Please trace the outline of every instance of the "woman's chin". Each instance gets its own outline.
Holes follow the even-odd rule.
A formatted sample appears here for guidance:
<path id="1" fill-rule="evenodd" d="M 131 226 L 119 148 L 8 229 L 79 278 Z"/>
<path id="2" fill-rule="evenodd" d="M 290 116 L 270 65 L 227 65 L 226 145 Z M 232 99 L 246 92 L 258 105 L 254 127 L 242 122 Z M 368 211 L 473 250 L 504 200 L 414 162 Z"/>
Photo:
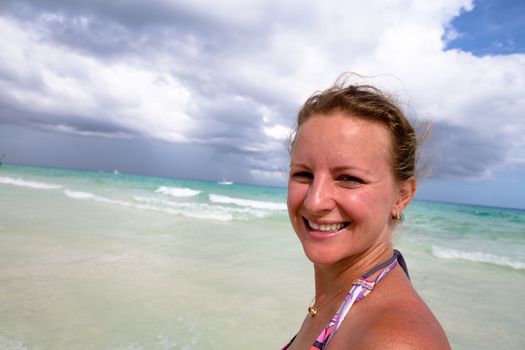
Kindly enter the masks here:
<path id="1" fill-rule="evenodd" d="M 314 247 L 308 247 L 303 245 L 303 247 L 306 257 L 313 263 L 317 265 L 331 265 L 339 261 L 343 258 L 340 252 L 331 251 L 330 249 L 322 249 Z"/>

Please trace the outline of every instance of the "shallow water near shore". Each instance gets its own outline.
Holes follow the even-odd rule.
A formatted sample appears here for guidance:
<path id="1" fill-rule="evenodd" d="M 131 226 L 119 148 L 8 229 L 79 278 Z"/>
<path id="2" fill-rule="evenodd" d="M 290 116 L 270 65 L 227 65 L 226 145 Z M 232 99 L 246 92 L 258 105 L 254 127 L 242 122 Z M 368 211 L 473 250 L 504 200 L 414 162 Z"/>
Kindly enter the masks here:
<path id="1" fill-rule="evenodd" d="M 8 165 L 0 167 L 0 349 L 279 349 L 297 331 L 313 292 L 311 268 L 288 222 L 284 189 L 233 184 L 224 186 L 218 183 Z M 525 211 L 417 201 L 407 211 L 405 222 L 396 233 L 396 246 L 405 255 L 413 283 L 441 322 L 454 349 L 525 349 L 525 300 L 522 296 L 525 285 Z"/>

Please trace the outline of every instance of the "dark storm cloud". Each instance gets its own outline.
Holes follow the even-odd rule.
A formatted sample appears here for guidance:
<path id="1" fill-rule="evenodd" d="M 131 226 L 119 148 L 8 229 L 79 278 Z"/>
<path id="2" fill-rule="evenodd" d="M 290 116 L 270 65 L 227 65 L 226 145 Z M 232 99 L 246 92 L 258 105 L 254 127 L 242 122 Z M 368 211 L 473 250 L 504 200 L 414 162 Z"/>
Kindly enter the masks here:
<path id="1" fill-rule="evenodd" d="M 241 28 L 209 15 L 200 8 L 175 2 L 153 1 L 69 1 L 7 0 L 0 8 L 2 12 L 7 13 L 31 24 L 37 23 L 45 34 L 47 39 L 72 48 L 95 55 L 106 56 L 128 54 L 142 54 L 145 47 L 154 51 L 161 49 L 171 50 L 175 53 L 183 54 L 184 46 L 192 43 L 198 45 L 199 51 L 208 55 L 221 53 L 226 47 L 237 46 L 245 47 L 255 45 L 254 41 L 246 40 L 248 33 L 257 34 L 253 31 L 255 23 Z"/>
<path id="2" fill-rule="evenodd" d="M 284 150 L 276 150 L 278 151 L 270 152 L 267 154 L 254 154 L 251 160 L 250 164 L 252 169 L 258 170 L 266 172 L 274 172 L 276 171 L 284 174 L 288 173 L 289 159 L 288 153 Z"/>
<path id="3" fill-rule="evenodd" d="M 192 133 L 193 138 L 200 140 L 206 140 L 212 138 L 258 138 L 260 131 L 260 124 L 263 118 L 257 110 L 257 105 L 248 99 L 235 97 L 227 94 L 221 96 L 211 97 L 207 101 L 203 95 L 200 99 L 202 103 L 198 108 L 196 115 L 203 127 L 196 130 Z M 226 119 L 229 123 L 223 123 Z"/>
<path id="4" fill-rule="evenodd" d="M 491 175 L 488 171 L 505 163 L 507 156 L 508 145 L 506 138 L 499 138 L 492 133 L 482 134 L 477 128 L 453 125 L 441 122 L 433 124 L 432 135 L 427 145 L 423 145 L 424 149 L 423 161 L 430 161 L 431 167 L 431 177 L 436 178 L 458 178 L 477 179 L 489 177 Z"/>
<path id="5" fill-rule="evenodd" d="M 111 172 L 116 169 L 123 173 L 128 173 L 145 175 L 208 180 L 212 179 L 219 180 L 225 176 L 240 182 L 249 180 L 250 176 L 247 171 L 248 167 L 239 156 L 226 156 L 216 153 L 214 149 L 204 146 L 184 144 L 177 144 L 159 141 L 136 138 L 119 140 L 108 138 L 80 137 L 69 134 L 49 132 L 42 129 L 33 129 L 7 124 L 0 126 L 0 152 L 6 154 L 6 161 L 22 164 L 61 167 Z M 239 169 L 233 175 L 228 169 Z"/>
<path id="6" fill-rule="evenodd" d="M 190 140 L 220 148 L 239 151 L 248 143 L 265 143 L 265 137 L 260 126 L 262 119 L 255 102 L 235 98 L 248 94 L 260 104 L 274 103 L 280 94 L 247 81 L 237 81 L 227 72 L 215 72 L 215 79 L 203 78 L 200 70 L 218 60 L 224 60 L 230 46 L 239 46 L 245 50 L 255 44 L 248 32 L 254 32 L 254 25 L 243 28 L 222 22 L 190 6 L 174 3 L 154 2 L 68 1 L 6 1 L 1 10 L 29 23 L 36 21 L 47 40 L 98 56 L 116 56 L 143 55 L 145 50 L 163 51 L 165 55 L 171 53 L 182 64 L 172 72 L 191 92 L 198 108 L 192 116 L 202 126 L 189 135 Z M 53 118 L 59 120 L 42 122 L 50 125 L 57 123 L 69 125 L 76 130 L 86 130 L 85 120 L 72 125 L 75 121 Z M 183 45 L 196 45 L 199 57 L 187 57 Z M 106 129 L 106 121 L 98 127 L 94 121 L 87 130 Z M 112 132 L 118 133 L 118 124 L 114 123 Z M 103 109 L 111 113 L 112 105 Z M 128 134 L 130 130 L 121 130 L 122 133 Z M 32 87 L 37 90 L 40 86 L 36 84 Z M 12 80 L 17 77 L 5 77 Z"/>
<path id="7" fill-rule="evenodd" d="M 58 132 L 85 135 L 119 138 L 127 138 L 144 136 L 138 131 L 117 123 L 109 119 L 94 119 L 81 115 L 67 114 L 69 115 L 38 113 L 24 110 L 18 110 L 0 106 L 0 124 L 8 124 L 22 126 L 37 129 Z"/>

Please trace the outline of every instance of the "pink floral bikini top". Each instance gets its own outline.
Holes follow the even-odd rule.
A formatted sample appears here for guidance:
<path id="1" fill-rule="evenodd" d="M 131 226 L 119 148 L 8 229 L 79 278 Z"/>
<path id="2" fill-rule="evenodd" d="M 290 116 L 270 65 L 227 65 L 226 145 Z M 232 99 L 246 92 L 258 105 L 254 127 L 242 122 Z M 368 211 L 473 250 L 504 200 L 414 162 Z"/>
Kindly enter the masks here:
<path id="1" fill-rule="evenodd" d="M 408 277 L 408 271 L 403 257 L 399 251 L 394 250 L 394 254 L 391 258 L 376 266 L 360 277 L 354 283 L 338 310 L 330 321 L 316 339 L 310 349 L 311 350 L 324 350 L 330 341 L 350 310 L 353 304 L 361 300 L 369 294 L 374 289 L 375 285 L 393 269 L 398 263 L 403 269 Z M 368 277 L 382 269 L 383 269 L 375 280 L 369 280 Z M 294 336 L 287 345 L 282 348 L 282 350 L 287 350 L 296 337 Z"/>

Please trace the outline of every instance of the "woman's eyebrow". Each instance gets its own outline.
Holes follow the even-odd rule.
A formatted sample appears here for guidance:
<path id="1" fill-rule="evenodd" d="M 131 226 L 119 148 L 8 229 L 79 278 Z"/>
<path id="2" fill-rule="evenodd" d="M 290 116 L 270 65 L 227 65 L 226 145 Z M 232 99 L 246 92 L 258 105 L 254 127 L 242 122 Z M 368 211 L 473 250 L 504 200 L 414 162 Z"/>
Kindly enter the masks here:
<path id="1" fill-rule="evenodd" d="M 360 167 L 351 165 L 344 165 L 342 166 L 336 166 L 332 168 L 332 171 L 335 172 L 341 172 L 345 171 L 354 170 L 368 174 L 369 172 L 370 174 L 370 170 L 365 168 Z"/>
<path id="2" fill-rule="evenodd" d="M 296 166 L 305 168 L 309 168 L 309 167 L 306 163 L 300 162 L 293 162 L 293 161 L 289 164 L 292 166 Z"/>

